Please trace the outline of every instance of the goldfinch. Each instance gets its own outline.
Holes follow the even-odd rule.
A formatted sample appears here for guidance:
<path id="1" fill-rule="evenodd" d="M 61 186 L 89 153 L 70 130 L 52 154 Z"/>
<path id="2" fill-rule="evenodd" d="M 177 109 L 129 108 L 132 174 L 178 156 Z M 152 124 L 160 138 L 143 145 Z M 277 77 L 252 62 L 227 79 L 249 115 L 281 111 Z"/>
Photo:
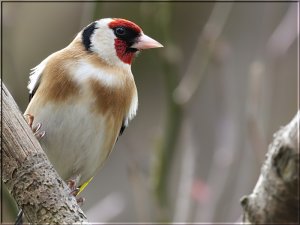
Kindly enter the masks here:
<path id="1" fill-rule="evenodd" d="M 143 33 L 142 29 L 134 23 L 124 19 L 114 18 L 105 18 L 93 22 L 83 29 L 67 47 L 50 55 L 32 70 L 28 87 L 31 100 L 24 114 L 34 116 L 33 127 L 41 125 L 46 134 L 40 140 L 41 145 L 54 167 L 62 178 L 66 180 L 75 180 L 77 185 L 83 187 L 95 174 L 101 167 L 111 152 L 118 138 L 136 114 L 138 106 L 138 95 L 133 75 L 131 71 L 131 64 L 137 53 L 144 49 L 164 47 L 161 44 Z"/>

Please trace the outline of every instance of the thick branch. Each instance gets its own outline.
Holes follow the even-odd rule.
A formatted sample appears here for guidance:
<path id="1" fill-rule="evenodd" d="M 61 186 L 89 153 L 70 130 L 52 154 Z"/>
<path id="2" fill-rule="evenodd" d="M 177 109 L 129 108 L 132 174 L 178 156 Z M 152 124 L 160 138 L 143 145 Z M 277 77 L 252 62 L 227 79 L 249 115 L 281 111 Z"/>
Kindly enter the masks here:
<path id="1" fill-rule="evenodd" d="M 251 194 L 242 198 L 241 203 L 244 209 L 243 222 L 254 224 L 283 224 L 290 223 L 299 224 L 299 138 L 298 133 L 300 112 L 298 111 L 297 115 L 294 118 L 288 125 L 284 127 L 275 134 L 273 143 L 269 147 L 265 162 L 261 170 L 261 174 L 255 187 L 252 194 Z"/>
<path id="2" fill-rule="evenodd" d="M 23 211 L 30 223 L 36 223 L 63 224 L 82 223 L 87 222 L 87 218 L 77 204 L 75 198 L 70 195 L 70 190 L 57 173 L 47 158 L 40 145 L 25 121 L 12 97 L 3 83 L 2 86 L 2 114 L 1 118 L 2 128 L 2 144 L 3 148 L 1 152 L 2 162 L 2 179 L 19 206 Z"/>

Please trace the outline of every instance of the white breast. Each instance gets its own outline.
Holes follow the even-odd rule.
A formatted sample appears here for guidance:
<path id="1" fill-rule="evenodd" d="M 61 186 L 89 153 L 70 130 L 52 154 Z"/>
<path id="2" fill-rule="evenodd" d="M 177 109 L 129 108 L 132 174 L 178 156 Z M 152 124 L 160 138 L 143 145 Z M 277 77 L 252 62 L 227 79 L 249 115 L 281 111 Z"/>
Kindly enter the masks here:
<path id="1" fill-rule="evenodd" d="M 107 125 L 104 117 L 94 115 L 90 113 L 86 104 L 73 104 L 65 105 L 59 108 L 55 107 L 49 103 L 36 114 L 35 121 L 42 122 L 42 129 L 46 131 L 45 137 L 40 141 L 43 148 L 56 169 L 65 180 L 75 176 L 81 177 L 80 183 L 85 181 L 92 177 L 107 157 L 113 146 L 105 146 L 105 140 L 107 139 L 105 130 Z"/>

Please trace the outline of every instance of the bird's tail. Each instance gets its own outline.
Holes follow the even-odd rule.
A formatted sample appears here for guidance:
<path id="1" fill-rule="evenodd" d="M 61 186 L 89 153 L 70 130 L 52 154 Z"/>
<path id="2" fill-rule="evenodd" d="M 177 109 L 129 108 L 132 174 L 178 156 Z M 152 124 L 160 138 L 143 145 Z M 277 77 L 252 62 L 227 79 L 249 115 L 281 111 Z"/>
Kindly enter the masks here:
<path id="1" fill-rule="evenodd" d="M 78 195 L 85 189 L 88 184 L 92 181 L 93 177 L 91 178 L 86 182 L 79 187 L 79 191 L 77 195 Z"/>

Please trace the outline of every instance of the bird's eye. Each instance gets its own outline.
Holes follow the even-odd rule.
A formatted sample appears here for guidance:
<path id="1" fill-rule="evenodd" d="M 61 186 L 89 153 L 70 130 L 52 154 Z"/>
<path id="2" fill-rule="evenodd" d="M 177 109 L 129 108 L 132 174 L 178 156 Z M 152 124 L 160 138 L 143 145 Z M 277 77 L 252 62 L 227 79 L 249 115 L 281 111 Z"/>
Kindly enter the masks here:
<path id="1" fill-rule="evenodd" d="M 124 27 L 117 27 L 116 30 L 116 34 L 119 35 L 125 35 L 126 32 Z"/>
<path id="2" fill-rule="evenodd" d="M 126 31 L 124 27 L 117 27 L 115 31 L 116 35 L 118 35 L 122 36 L 126 34 Z"/>

